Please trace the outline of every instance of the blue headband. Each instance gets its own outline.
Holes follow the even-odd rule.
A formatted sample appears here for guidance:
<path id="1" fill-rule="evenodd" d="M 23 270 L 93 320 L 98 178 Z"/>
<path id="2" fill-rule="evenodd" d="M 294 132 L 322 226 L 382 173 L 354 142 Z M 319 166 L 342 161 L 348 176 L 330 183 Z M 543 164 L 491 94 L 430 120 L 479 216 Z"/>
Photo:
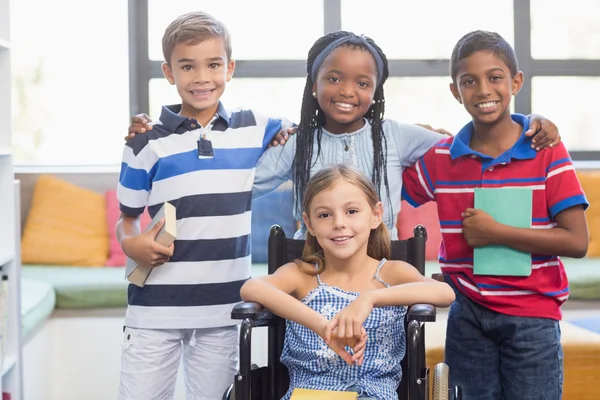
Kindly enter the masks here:
<path id="1" fill-rule="evenodd" d="M 339 38 L 327 45 L 315 59 L 312 66 L 311 73 L 311 80 L 315 82 L 318 71 L 326 57 L 334 50 L 341 45 L 348 43 L 365 47 L 372 55 L 375 61 L 377 70 L 377 84 L 379 84 L 382 80 L 384 65 L 382 58 L 372 45 L 367 42 L 364 36 L 359 36 L 352 34 L 352 35 Z"/>

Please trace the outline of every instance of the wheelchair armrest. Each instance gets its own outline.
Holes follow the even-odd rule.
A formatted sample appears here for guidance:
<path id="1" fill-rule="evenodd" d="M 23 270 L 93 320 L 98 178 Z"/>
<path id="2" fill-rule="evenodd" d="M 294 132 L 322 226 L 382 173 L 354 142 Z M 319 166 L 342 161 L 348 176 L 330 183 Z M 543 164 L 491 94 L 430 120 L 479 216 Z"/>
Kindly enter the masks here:
<path id="1" fill-rule="evenodd" d="M 435 322 L 436 318 L 436 309 L 434 305 L 428 304 L 416 304 L 409 307 L 407 319 L 410 321 L 415 320 L 419 322 Z"/>
<path id="2" fill-rule="evenodd" d="M 255 322 L 270 320 L 272 319 L 273 315 L 270 311 L 266 310 L 261 304 L 253 302 L 242 302 L 242 303 L 235 305 L 231 313 L 231 318 L 234 319 L 242 319 L 242 320 L 247 318 L 251 319 Z"/>

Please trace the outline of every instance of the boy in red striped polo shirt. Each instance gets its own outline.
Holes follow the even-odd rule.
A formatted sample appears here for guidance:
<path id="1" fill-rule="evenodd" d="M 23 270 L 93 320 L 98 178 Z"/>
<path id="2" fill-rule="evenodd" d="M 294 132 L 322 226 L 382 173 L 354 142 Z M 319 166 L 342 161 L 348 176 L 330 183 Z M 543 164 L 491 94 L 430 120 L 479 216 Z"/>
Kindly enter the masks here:
<path id="1" fill-rule="evenodd" d="M 531 147 L 531 139 L 522 134 L 529 128 L 526 116 L 510 113 L 510 101 L 523 85 L 523 74 L 518 69 L 514 50 L 499 34 L 477 30 L 462 37 L 454 48 L 451 59 L 451 92 L 473 118 L 455 137 L 443 139 L 414 165 L 404 171 L 403 197 L 416 207 L 431 200 L 437 202 L 443 240 L 438 253 L 442 272 L 458 294 L 449 311 L 445 355 L 450 371 L 451 384 L 461 386 L 465 400 L 497 399 L 508 400 L 561 400 L 563 369 L 560 335 L 561 304 L 569 297 L 568 280 L 559 256 L 582 257 L 587 253 L 588 235 L 584 212 L 588 203 L 577 178 L 568 152 L 563 143 L 538 153 Z M 473 208 L 475 187 L 524 187 L 533 189 L 532 228 L 516 228 L 498 223 L 489 214 Z M 492 244 L 501 245 L 531 253 L 532 271 L 530 277 L 475 275 L 473 269 L 473 248 Z"/>

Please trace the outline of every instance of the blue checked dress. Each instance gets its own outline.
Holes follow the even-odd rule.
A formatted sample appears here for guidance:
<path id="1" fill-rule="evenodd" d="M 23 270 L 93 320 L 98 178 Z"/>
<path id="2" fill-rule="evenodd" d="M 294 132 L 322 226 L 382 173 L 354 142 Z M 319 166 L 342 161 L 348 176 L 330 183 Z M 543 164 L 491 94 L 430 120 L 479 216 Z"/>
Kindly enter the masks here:
<path id="1" fill-rule="evenodd" d="M 317 334 L 302 325 L 288 320 L 286 324 L 285 340 L 280 361 L 288 368 L 290 377 L 290 389 L 282 400 L 289 399 L 294 388 L 301 388 L 345 391 L 349 389 L 360 389 L 360 395 L 382 400 L 390 400 L 397 399 L 396 390 L 401 379 L 401 361 L 405 355 L 406 347 L 404 320 L 407 308 L 399 306 L 375 307 L 363 325 L 368 335 L 363 366 L 349 365 L 331 349 L 325 343 Z M 330 320 L 338 313 L 358 297 L 359 293 L 346 291 L 322 282 L 317 274 L 318 285 L 301 301 Z M 380 270 L 387 260 L 382 258 L 374 277 L 388 288 L 390 286 L 379 277 Z"/>

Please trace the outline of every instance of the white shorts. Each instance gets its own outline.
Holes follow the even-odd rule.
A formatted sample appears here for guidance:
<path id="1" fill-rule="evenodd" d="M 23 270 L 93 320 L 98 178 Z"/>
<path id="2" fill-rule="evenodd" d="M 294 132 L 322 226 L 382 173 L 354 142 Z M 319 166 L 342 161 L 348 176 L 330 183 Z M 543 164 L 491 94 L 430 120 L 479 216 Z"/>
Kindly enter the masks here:
<path id="1" fill-rule="evenodd" d="M 124 331 L 119 400 L 173 400 L 178 369 L 181 361 L 183 365 L 187 400 L 221 400 L 226 389 L 232 384 L 237 367 L 238 349 L 238 326 L 198 329 L 142 329 L 125 327 Z"/>

